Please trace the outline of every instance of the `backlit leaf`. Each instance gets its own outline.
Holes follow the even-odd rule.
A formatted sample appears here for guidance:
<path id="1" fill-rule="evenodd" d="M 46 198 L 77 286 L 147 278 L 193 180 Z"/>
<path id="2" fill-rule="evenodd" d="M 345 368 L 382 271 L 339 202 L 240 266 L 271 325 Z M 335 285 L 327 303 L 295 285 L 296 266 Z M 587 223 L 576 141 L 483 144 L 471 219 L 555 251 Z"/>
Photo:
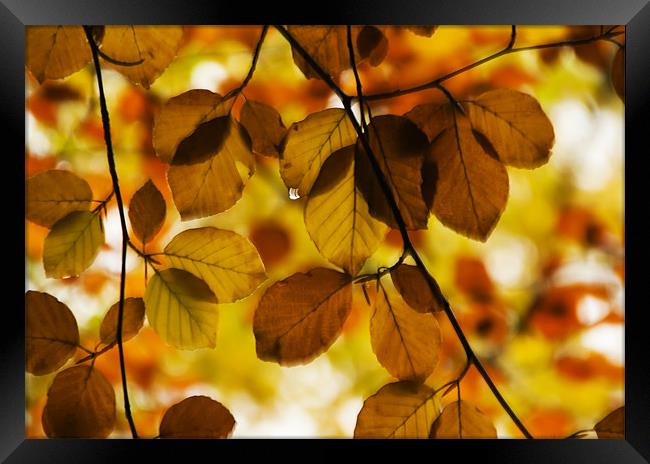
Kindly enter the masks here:
<path id="1" fill-rule="evenodd" d="M 60 278 L 79 275 L 93 263 L 104 240 L 104 232 L 101 217 L 97 214 L 86 211 L 75 211 L 56 222 L 45 239 L 43 251 L 43 260 L 45 271 L 47 277 Z"/>
<path id="2" fill-rule="evenodd" d="M 307 363 L 328 349 L 337 338 L 350 311 L 352 302 L 351 276 L 329 269 L 317 268 L 305 273 L 297 273 L 282 281 L 277 282 L 266 290 L 255 312 L 253 327 L 256 340 L 256 348 L 258 357 L 263 360 L 277 362 L 282 365 L 293 365 Z"/>
<path id="3" fill-rule="evenodd" d="M 330 108 L 310 115 L 303 120 L 293 124 L 289 129 L 280 159 L 280 173 L 288 188 L 297 188 L 301 196 L 308 194 L 325 160 L 334 152 L 346 146 L 354 144 L 356 137 L 356 133 L 352 124 L 343 109 L 337 108 Z"/>
<path id="4" fill-rule="evenodd" d="M 35 223 L 49 228 L 59 220 L 74 211 L 83 211 L 89 209 L 92 198 L 92 190 L 86 181 L 70 171 L 58 170 L 48 170 L 34 175 L 26 180 L 26 218 Z"/>
<path id="5" fill-rule="evenodd" d="M 133 83 L 148 88 L 173 60 L 180 44 L 183 34 L 183 29 L 179 26 L 105 26 L 101 46 L 102 52 L 114 60 L 131 64 L 127 67 L 108 61 L 103 61 L 106 66 L 116 69 Z"/>
<path id="6" fill-rule="evenodd" d="M 115 394 L 111 385 L 101 373 L 87 365 L 79 365 L 65 370 L 57 374 L 47 393 L 47 402 L 43 411 L 42 420 L 44 429 L 48 437 L 55 438 L 106 438 L 113 430 L 116 414 Z"/>
<path id="7" fill-rule="evenodd" d="M 145 310 L 144 302 L 142 298 L 126 298 L 124 302 L 122 328 L 122 341 L 126 341 L 137 335 L 144 322 Z M 119 310 L 119 302 L 116 302 L 109 310 L 104 317 L 100 326 L 100 339 L 106 346 L 116 342 Z"/>
<path id="8" fill-rule="evenodd" d="M 488 154 L 474 136 L 469 119 L 454 111 L 452 127 L 445 128 L 432 143 L 429 150 L 427 162 L 431 161 L 431 168 L 435 170 L 435 190 L 432 208 L 436 216 L 444 225 L 468 237 L 483 241 L 487 240 L 497 223 L 506 205 L 509 187 L 508 174 L 503 164 Z"/>
<path id="9" fill-rule="evenodd" d="M 200 124 L 229 114 L 234 98 L 223 101 L 220 95 L 204 89 L 193 89 L 169 99 L 161 109 L 154 122 L 153 139 L 153 145 L 159 158 L 166 163 L 171 163 L 173 158 L 180 143 L 194 132 Z"/>
<path id="10" fill-rule="evenodd" d="M 401 381 L 385 385 L 377 392 L 365 400 L 362 408 L 358 415 L 354 433 L 354 438 L 427 438 L 432 424 L 440 412 L 440 406 L 432 389 L 426 385 L 407 381 Z"/>
<path id="11" fill-rule="evenodd" d="M 489 419 L 479 410 L 474 406 L 464 401 L 457 401 L 447 405 L 431 427 L 430 438 L 444 439 L 459 438 L 478 438 L 482 439 L 491 438 L 497 438 L 496 430 Z"/>
<path id="12" fill-rule="evenodd" d="M 436 30 L 438 26 L 436 25 L 425 26 L 423 25 L 414 25 L 412 26 L 406 26 L 406 28 L 417 35 L 427 37 L 431 37 Z"/>
<path id="13" fill-rule="evenodd" d="M 83 68 L 92 58 L 90 46 L 87 41 L 85 33 L 81 26 L 28 26 L 26 30 L 26 65 L 40 83 L 48 79 L 61 79 Z"/>
<path id="14" fill-rule="evenodd" d="M 614 88 L 617 94 L 624 103 L 625 101 L 625 48 L 619 48 L 615 56 L 612 64 L 611 73 L 611 81 Z"/>
<path id="15" fill-rule="evenodd" d="M 79 333 L 77 323 L 73 314 L 67 306 L 49 294 L 35 291 L 27 291 L 26 296 L 26 371 L 35 375 L 43 375 L 56 371 L 75 353 L 79 342 Z"/>
<path id="16" fill-rule="evenodd" d="M 251 139 L 253 151 L 263 155 L 278 157 L 282 142 L 287 132 L 280 115 L 274 108 L 266 104 L 251 100 L 247 100 L 242 108 L 240 118 L 240 122 L 248 133 Z"/>
<path id="17" fill-rule="evenodd" d="M 331 26 L 289 26 L 288 31 L 309 54 L 320 67 L 332 77 L 337 78 L 340 72 L 351 67 L 347 36 L 347 26 Z M 388 42 L 382 31 L 373 26 L 356 26 L 351 29 L 352 40 L 355 50 L 355 59 L 357 63 L 368 57 L 371 65 L 376 66 L 381 63 L 386 55 L 388 47 Z M 307 78 L 318 77 L 318 75 L 296 50 L 292 49 L 294 61 Z"/>
<path id="18" fill-rule="evenodd" d="M 139 189 L 136 192 L 131 199 L 128 213 L 132 228 L 135 234 L 141 242 L 146 243 L 152 240 L 155 235 L 159 232 L 164 222 L 166 213 L 166 204 L 162 195 L 150 179 Z"/>
<path id="19" fill-rule="evenodd" d="M 622 406 L 609 414 L 595 425 L 594 429 L 596 432 L 599 439 L 625 439 L 625 407 Z"/>
<path id="20" fill-rule="evenodd" d="M 254 158 L 250 148 L 250 142 L 237 121 L 227 117 L 221 117 L 202 124 L 194 133 L 180 144 L 173 162 L 168 171 L 168 180 L 173 196 L 174 201 L 183 221 L 212 215 L 225 211 L 234 205 L 241 197 L 245 184 L 254 171 Z"/>
<path id="21" fill-rule="evenodd" d="M 201 348 L 214 348 L 216 344 L 216 338 L 218 314 L 217 300 L 205 282 L 186 271 L 177 269 L 168 269 L 157 272 L 147 284 L 144 300 L 147 318 L 150 324 L 163 340 L 176 348 L 191 350 Z"/>
<path id="22" fill-rule="evenodd" d="M 419 312 L 425 312 L 442 311 L 444 307 L 444 298 L 436 282 L 435 288 L 435 292 L 432 292 L 425 277 L 417 266 L 401 264 L 390 271 L 392 281 L 406 303 L 412 308 Z"/>
<path id="23" fill-rule="evenodd" d="M 358 187 L 357 177 L 359 173 L 355 171 L 355 146 L 348 146 L 334 153 L 324 164 L 307 200 L 304 214 L 305 224 L 308 232 L 322 255 L 334 264 L 342 268 L 351 275 L 357 275 L 367 258 L 374 253 L 387 232 L 387 227 L 370 215 L 367 204 Z"/>
<path id="24" fill-rule="evenodd" d="M 208 439 L 227 438 L 232 432 L 235 425 L 235 420 L 229 410 L 220 403 L 205 396 L 192 396 L 170 407 L 163 416 L 159 429 L 161 438 L 172 439 Z"/>
<path id="25" fill-rule="evenodd" d="M 375 116 L 370 123 L 368 136 L 370 147 L 388 183 L 403 219 L 409 229 L 426 229 L 429 211 L 423 199 L 421 170 L 428 143 L 426 137 L 413 122 L 404 117 L 392 115 Z M 357 141 L 357 170 L 365 174 L 358 176 L 360 189 L 367 201 L 372 215 L 393 228 L 398 227 L 392 211 L 360 141 Z"/>
<path id="26" fill-rule="evenodd" d="M 175 236 L 165 248 L 164 252 L 170 265 L 176 268 L 185 270 L 204 280 L 216 296 L 219 303 L 229 303 L 245 297 L 254 291 L 266 278 L 264 267 L 257 251 L 247 238 L 241 236 L 237 233 L 212 227 L 205 227 L 183 231 Z"/>
<path id="27" fill-rule="evenodd" d="M 468 114 L 472 127 L 484 135 L 494 148 L 500 161 L 506 164 L 521 168 L 534 168 L 544 164 L 548 161 L 554 141 L 554 132 L 550 121 L 542 109 L 537 100 L 529 95 L 510 89 L 499 89 L 486 92 L 474 100 L 463 102 Z"/>
<path id="28" fill-rule="evenodd" d="M 395 293 L 390 299 L 385 289 L 381 285 L 378 290 L 370 325 L 371 345 L 378 360 L 388 371 L 391 375 L 401 380 L 424 381 L 434 370 L 438 363 L 439 351 L 441 340 L 441 332 L 436 318 L 430 313 L 419 313 L 413 310 Z"/>

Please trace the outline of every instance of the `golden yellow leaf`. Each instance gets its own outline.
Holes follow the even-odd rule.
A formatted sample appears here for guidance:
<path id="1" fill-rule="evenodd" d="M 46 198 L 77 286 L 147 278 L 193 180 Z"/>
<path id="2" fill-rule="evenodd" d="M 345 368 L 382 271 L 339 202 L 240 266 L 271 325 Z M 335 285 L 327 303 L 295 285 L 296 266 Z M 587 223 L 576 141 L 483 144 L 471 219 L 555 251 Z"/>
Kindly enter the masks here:
<path id="1" fill-rule="evenodd" d="M 92 198 L 92 190 L 86 181 L 70 171 L 58 170 L 47 170 L 26 179 L 26 218 L 35 223 L 49 228 L 59 220 L 74 211 L 83 211 L 89 209 Z"/>
<path id="2" fill-rule="evenodd" d="M 484 93 L 474 100 L 463 102 L 468 114 L 473 129 L 484 135 L 495 150 L 499 160 L 505 164 L 521 168 L 534 168 L 545 164 L 549 159 L 554 141 L 554 131 L 550 121 L 535 98 L 524 93 L 509 89 L 498 89 Z"/>
<path id="3" fill-rule="evenodd" d="M 336 79 L 340 72 L 351 67 L 347 36 L 347 26 L 330 26 L 288 26 L 288 31 L 323 70 Z M 365 58 L 370 58 L 369 62 L 374 66 L 381 63 L 386 55 L 388 47 L 388 42 L 382 31 L 373 26 L 354 26 L 351 31 L 353 45 L 355 49 L 355 60 L 357 64 Z M 296 50 L 292 49 L 294 61 L 307 78 L 318 77 L 318 75 Z"/>
<path id="4" fill-rule="evenodd" d="M 147 284 L 144 300 L 147 318 L 150 324 L 165 342 L 177 348 L 191 350 L 201 348 L 214 348 L 216 344 L 216 339 L 218 316 L 217 300 L 205 282 L 186 271 L 177 269 L 165 269 L 156 273 Z"/>
<path id="5" fill-rule="evenodd" d="M 282 142 L 287 132 L 280 115 L 274 108 L 266 104 L 251 100 L 247 100 L 242 108 L 240 116 L 240 122 L 247 132 L 251 139 L 253 151 L 263 155 L 278 157 Z"/>
<path id="6" fill-rule="evenodd" d="M 457 401 L 447 405 L 431 427 L 430 438 L 445 439 L 471 438 L 476 439 L 497 438 L 496 430 L 489 419 L 479 410 L 474 406 L 464 401 Z"/>
<path id="7" fill-rule="evenodd" d="M 37 80 L 41 83 L 48 79 L 61 79 L 83 68 L 92 59 L 91 50 L 82 26 L 27 26 L 26 31 L 26 65 Z"/>
<path id="8" fill-rule="evenodd" d="M 258 358 L 267 361 L 274 361 L 287 366 L 307 363 L 328 349 L 337 338 L 350 311 L 352 302 L 351 276 L 329 269 L 317 268 L 305 273 L 297 273 L 282 281 L 277 282 L 267 289 L 261 299 L 255 312 L 253 325 Z"/>
<path id="9" fill-rule="evenodd" d="M 79 365 L 65 370 L 57 374 L 47 393 L 47 401 L 43 411 L 42 420 L 43 428 L 49 438 L 106 438 L 113 430 L 116 414 L 115 395 L 112 386 L 100 372 L 86 365 Z"/>
<path id="10" fill-rule="evenodd" d="M 235 424 L 235 420 L 229 410 L 220 403 L 206 396 L 193 396 L 185 399 L 169 408 L 165 413 L 161 421 L 159 432 L 160 438 L 169 439 L 208 439 L 227 438 L 233 431 Z"/>
<path id="11" fill-rule="evenodd" d="M 427 37 L 431 37 L 436 30 L 438 26 L 436 25 L 425 26 L 423 25 L 414 25 L 410 26 L 406 26 L 406 28 L 415 34 L 421 36 Z"/>
<path id="12" fill-rule="evenodd" d="M 378 360 L 388 371 L 391 375 L 401 380 L 410 380 L 422 382 L 433 372 L 438 363 L 439 351 L 441 340 L 441 332 L 436 318 L 430 313 L 419 313 L 411 309 L 396 293 L 390 300 L 384 286 L 379 286 L 373 314 L 370 323 L 370 331 L 372 348 Z"/>
<path id="13" fill-rule="evenodd" d="M 126 298 L 124 302 L 122 326 L 122 342 L 126 341 L 136 336 L 143 325 L 145 313 L 145 308 L 143 298 Z M 108 311 L 104 317 L 100 326 L 100 338 L 102 343 L 109 345 L 116 341 L 119 310 L 119 300 Z"/>
<path id="14" fill-rule="evenodd" d="M 280 173 L 287 187 L 296 188 L 301 196 L 307 195 L 311 189 L 325 160 L 334 152 L 346 146 L 354 144 L 356 137 L 356 133 L 352 124 L 346 114 L 345 110 L 338 108 L 330 108 L 310 115 L 303 120 L 292 124 L 288 131 L 280 158 Z"/>
<path id="15" fill-rule="evenodd" d="M 162 195 L 151 180 L 138 189 L 131 199 L 128 213 L 133 231 L 140 241 L 144 243 L 150 242 L 160 230 L 164 222 L 166 213 L 166 204 Z"/>
<path id="16" fill-rule="evenodd" d="M 101 218 L 98 214 L 86 211 L 74 211 L 55 223 L 44 241 L 43 260 L 46 277 L 61 278 L 79 275 L 93 263 L 104 240 L 104 232 Z"/>
<path id="17" fill-rule="evenodd" d="M 67 306 L 49 294 L 30 290 L 26 294 L 26 371 L 35 375 L 43 375 L 56 371 L 75 353 L 79 342 L 79 333 L 77 323 L 73 314 Z"/>
<path id="18" fill-rule="evenodd" d="M 611 81 L 614 88 L 617 94 L 624 103 L 625 101 L 625 48 L 619 48 L 615 56 L 612 64 L 611 73 Z"/>
<path id="19" fill-rule="evenodd" d="M 427 438 L 433 422 L 440 413 L 440 406 L 433 389 L 423 384 L 406 381 L 401 381 L 385 385 L 373 395 L 366 399 L 361 410 L 358 415 L 354 433 L 354 438 Z"/>
<path id="20" fill-rule="evenodd" d="M 168 171 L 168 181 L 174 201 L 183 221 L 212 215 L 225 211 L 234 205 L 241 197 L 245 184 L 254 171 L 254 157 L 250 149 L 250 141 L 237 121 L 228 117 L 221 117 L 202 124 L 193 134 L 182 142 Z"/>
<path id="21" fill-rule="evenodd" d="M 387 181 L 407 228 L 412 229 L 426 229 L 429 211 L 422 194 L 422 165 L 428 145 L 427 138 L 411 120 L 401 116 L 384 115 L 375 117 L 371 121 L 368 135 L 370 147 Z M 397 228 L 398 226 L 382 189 L 360 141 L 357 141 L 357 169 L 365 174 L 359 177 L 359 187 L 367 201 L 372 215 L 391 227 Z"/>
<path id="22" fill-rule="evenodd" d="M 489 155 L 477 140 L 472 131 L 469 119 L 455 111 L 453 118 L 453 125 L 442 131 L 432 143 L 428 155 L 428 160 L 435 171 L 435 190 L 432 209 L 437 218 L 446 226 L 466 236 L 483 241 L 487 240 L 497 223 L 506 205 L 509 187 L 508 174 L 503 164 Z"/>
<path id="23" fill-rule="evenodd" d="M 170 265 L 176 268 L 185 270 L 204 280 L 216 296 L 219 303 L 229 303 L 245 297 L 252 293 L 266 278 L 265 269 L 257 251 L 249 240 L 234 232 L 210 227 L 204 227 L 184 231 L 175 236 L 165 248 L 164 252 Z"/>
<path id="24" fill-rule="evenodd" d="M 595 425 L 594 429 L 599 439 L 625 439 L 625 407 L 622 406 L 609 414 Z"/>
<path id="25" fill-rule="evenodd" d="M 435 289 L 433 293 L 425 277 L 417 266 L 408 265 L 403 263 L 390 271 L 391 278 L 394 285 L 406 303 L 412 308 L 419 312 L 430 312 L 443 311 L 444 307 L 444 297 L 436 282 Z"/>
<path id="26" fill-rule="evenodd" d="M 357 178 L 360 174 L 355 171 L 355 146 L 348 146 L 334 153 L 324 164 L 307 200 L 304 212 L 304 218 L 307 231 L 321 254 L 331 262 L 342 268 L 349 274 L 354 276 L 359 272 L 367 258 L 373 254 L 383 239 L 388 229 L 385 225 L 371 216 L 368 210 L 368 206 L 357 186 Z"/>
<path id="27" fill-rule="evenodd" d="M 169 99 L 161 109 L 154 122 L 153 139 L 153 146 L 159 158 L 166 163 L 171 163 L 173 158 L 180 143 L 194 132 L 200 124 L 210 121 L 218 117 L 227 116 L 230 112 L 234 98 L 223 101 L 220 95 L 204 89 L 193 89 Z"/>
<path id="28" fill-rule="evenodd" d="M 101 43 L 101 51 L 113 60 L 120 62 L 129 63 L 129 66 L 120 65 L 109 61 L 104 61 L 106 66 L 116 69 L 133 83 L 148 88 L 167 67 L 175 57 L 183 35 L 183 29 L 179 26 L 105 26 L 104 33 Z"/>

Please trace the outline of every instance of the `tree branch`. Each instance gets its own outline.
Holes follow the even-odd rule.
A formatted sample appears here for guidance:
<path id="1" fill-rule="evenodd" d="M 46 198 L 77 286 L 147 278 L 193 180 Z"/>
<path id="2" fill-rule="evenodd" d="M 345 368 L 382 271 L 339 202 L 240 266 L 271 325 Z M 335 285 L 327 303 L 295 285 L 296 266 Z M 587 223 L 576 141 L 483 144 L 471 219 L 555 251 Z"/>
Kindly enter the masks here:
<path id="1" fill-rule="evenodd" d="M 252 78 L 255 71 L 263 43 L 269 26 L 265 24 L 262 29 L 261 33 L 254 51 L 252 60 L 251 65 L 247 74 L 241 84 L 237 87 L 228 92 L 223 98 L 224 101 L 237 95 L 243 91 L 249 82 Z"/>
<path id="2" fill-rule="evenodd" d="M 122 232 L 122 250 L 121 259 L 120 292 L 118 311 L 117 331 L 116 338 L 118 347 L 123 391 L 125 413 L 133 438 L 138 438 L 137 431 L 132 417 L 128 393 L 122 335 L 125 295 L 126 265 L 126 256 L 129 239 L 124 210 L 115 163 L 110 130 L 110 124 L 103 84 L 98 48 L 93 37 L 91 27 L 83 26 L 91 49 L 99 92 L 100 108 L 107 154 L 108 164 L 119 213 Z"/>
<path id="3" fill-rule="evenodd" d="M 608 40 L 624 33 L 621 31 L 615 31 L 611 30 L 601 34 L 587 38 L 574 40 L 569 40 L 516 48 L 514 46 L 516 38 L 516 26 L 512 26 L 511 36 L 509 42 L 503 49 L 484 58 L 430 81 L 426 83 L 409 88 L 368 95 L 365 96 L 366 101 L 372 101 L 393 98 L 433 88 L 440 88 L 439 84 L 458 75 L 505 55 L 518 52 L 565 46 L 573 46 L 586 44 L 602 40 Z M 358 99 L 358 95 L 350 97 L 353 99 Z"/>
<path id="4" fill-rule="evenodd" d="M 345 110 L 361 142 L 397 224 L 403 240 L 404 250 L 408 252 L 424 275 L 428 285 L 434 294 L 438 292 L 436 284 L 416 250 L 409 237 L 407 227 L 388 183 L 371 149 L 370 145 L 352 111 L 350 97 L 341 91 L 331 78 L 313 59 L 293 36 L 283 26 L 275 26 L 278 31 L 285 37 L 290 44 L 312 67 L 315 71 L 341 99 Z M 533 438 L 503 397 L 476 355 L 472 349 L 447 300 L 444 299 L 443 308 L 455 331 L 465 351 L 469 363 L 474 364 L 495 397 L 512 420 L 526 438 Z"/>

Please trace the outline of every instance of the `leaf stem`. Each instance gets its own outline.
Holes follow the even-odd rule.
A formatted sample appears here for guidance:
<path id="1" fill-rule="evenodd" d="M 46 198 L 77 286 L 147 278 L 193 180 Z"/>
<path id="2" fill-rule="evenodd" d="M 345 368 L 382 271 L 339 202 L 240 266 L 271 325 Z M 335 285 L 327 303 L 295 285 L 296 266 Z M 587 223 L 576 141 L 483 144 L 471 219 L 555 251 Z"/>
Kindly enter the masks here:
<path id="1" fill-rule="evenodd" d="M 574 40 L 568 40 L 530 46 L 518 47 L 514 47 L 516 36 L 516 26 L 512 26 L 512 30 L 510 39 L 508 43 L 503 49 L 488 56 L 423 84 L 404 89 L 398 89 L 393 91 L 367 95 L 364 97 L 366 101 L 373 101 L 393 98 L 433 88 L 440 88 L 439 84 L 458 75 L 505 55 L 524 51 L 535 50 L 565 46 L 573 46 L 586 44 L 602 40 L 606 41 L 624 33 L 623 31 L 614 31 L 613 29 L 598 35 L 586 38 Z M 359 98 L 359 95 L 350 97 L 354 100 Z"/>
<path id="2" fill-rule="evenodd" d="M 99 92 L 100 108 L 107 154 L 107 159 L 119 213 L 122 232 L 122 242 L 120 288 L 116 339 L 118 347 L 124 402 L 125 413 L 133 438 L 139 438 L 132 416 L 128 393 L 122 335 L 125 295 L 126 267 L 126 257 L 129 238 L 124 211 L 124 207 L 119 185 L 119 181 L 116 168 L 111 137 L 109 115 L 104 90 L 98 48 L 94 40 L 91 27 L 83 26 L 91 49 Z"/>
<path id="3" fill-rule="evenodd" d="M 437 285 L 416 250 L 409 237 L 407 227 L 388 183 L 354 114 L 351 108 L 351 98 L 342 91 L 293 36 L 283 26 L 275 26 L 290 44 L 341 99 L 345 110 L 352 123 L 384 194 L 397 224 L 404 243 L 404 250 L 408 252 L 414 260 L 417 266 L 422 272 L 432 292 L 437 293 Z M 526 438 L 533 438 L 530 433 L 507 403 L 472 349 L 447 300 L 443 297 L 444 301 L 443 308 L 466 353 L 468 363 L 472 363 L 477 369 L 497 400 L 515 424 Z M 358 98 L 364 98 L 361 94 Z"/>

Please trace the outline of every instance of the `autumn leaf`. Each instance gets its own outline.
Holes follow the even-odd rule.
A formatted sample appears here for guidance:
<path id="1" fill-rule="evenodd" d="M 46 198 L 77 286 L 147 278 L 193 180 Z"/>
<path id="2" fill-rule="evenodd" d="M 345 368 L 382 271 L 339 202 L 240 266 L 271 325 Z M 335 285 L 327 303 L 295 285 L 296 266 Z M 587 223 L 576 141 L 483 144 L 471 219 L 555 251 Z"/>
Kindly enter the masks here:
<path id="1" fill-rule="evenodd" d="M 387 227 L 370 215 L 367 204 L 358 187 L 359 172 L 355 170 L 355 146 L 349 146 L 341 149 L 328 158 L 324 164 L 307 200 L 304 213 L 305 225 L 310 236 L 321 254 L 331 262 L 345 270 L 349 275 L 357 275 L 367 258 L 373 254 L 386 234 Z"/>
<path id="2" fill-rule="evenodd" d="M 397 294 L 390 299 L 384 287 L 380 285 L 378 291 L 373 314 L 370 321 L 370 331 L 372 348 L 378 360 L 389 372 L 393 376 L 401 380 L 410 380 L 422 382 L 433 372 L 438 363 L 439 351 L 441 340 L 441 332 L 436 318 L 430 313 L 419 313 L 412 310 Z"/>
<path id="3" fill-rule="evenodd" d="M 135 193 L 130 201 L 128 214 L 134 233 L 142 243 L 148 243 L 160 230 L 164 222 L 166 213 L 166 204 L 162 195 L 150 179 L 139 189 Z"/>
<path id="4" fill-rule="evenodd" d="M 160 74 L 164 71 L 174 58 L 183 36 L 183 29 L 179 26 L 130 26 L 104 26 L 104 33 L 101 43 L 101 51 L 112 60 L 103 61 L 109 67 L 116 69 L 133 83 L 141 85 L 148 89 Z M 128 63 L 128 65 L 121 65 L 117 62 Z"/>
<path id="5" fill-rule="evenodd" d="M 290 26 L 286 29 L 308 53 L 320 67 L 333 77 L 337 78 L 341 71 L 350 68 L 350 57 L 347 39 L 347 26 L 333 26 Z M 357 64 L 367 57 L 371 65 L 376 66 L 382 62 L 388 50 L 388 42 L 382 31 L 373 26 L 354 26 L 351 31 L 353 44 L 355 44 L 355 60 Z M 292 49 L 294 61 L 307 78 L 318 77 L 318 75 L 301 55 L 296 50 Z"/>
<path id="6" fill-rule="evenodd" d="M 441 132 L 431 144 L 426 160 L 435 173 L 435 190 L 432 209 L 437 218 L 446 226 L 468 237 L 483 241 L 487 240 L 497 223 L 506 205 L 509 187 L 508 174 L 503 164 L 489 155 L 475 137 L 468 118 L 454 110 L 452 120 L 452 127 L 448 127 Z"/>
<path id="7" fill-rule="evenodd" d="M 67 360 L 75 354 L 79 341 L 79 333 L 77 323 L 73 314 L 67 306 L 49 294 L 30 290 L 26 294 L 25 302 L 26 314 L 26 371 L 35 375 L 44 375 L 55 371 L 65 364 Z"/>
<path id="8" fill-rule="evenodd" d="M 428 145 L 426 137 L 413 122 L 404 117 L 393 115 L 376 116 L 370 122 L 368 136 L 370 148 L 387 181 L 407 228 L 412 229 L 426 229 L 429 212 L 423 198 L 421 168 Z M 360 189 L 368 203 L 371 214 L 392 228 L 398 228 L 397 222 L 365 152 L 361 141 L 357 141 L 357 160 L 355 168 L 364 175 L 358 175 Z"/>
<path id="9" fill-rule="evenodd" d="M 81 26 L 28 26 L 26 30 L 26 65 L 33 75 L 41 83 L 48 79 L 62 79 L 83 68 L 92 59 L 90 46 L 87 41 L 85 33 Z"/>
<path id="10" fill-rule="evenodd" d="M 353 438 L 427 438 L 432 424 L 440 412 L 440 405 L 435 396 L 435 391 L 423 384 L 406 381 L 401 381 L 385 385 L 377 392 L 365 400 L 361 410 L 358 415 Z"/>
<path id="11" fill-rule="evenodd" d="M 619 48 L 615 55 L 612 65 L 611 70 L 611 81 L 614 88 L 617 94 L 624 103 L 625 101 L 625 48 Z"/>
<path id="12" fill-rule="evenodd" d="M 496 430 L 488 418 L 479 410 L 474 406 L 462 400 L 451 403 L 445 407 L 440 415 L 432 425 L 430 434 L 430 438 L 445 439 L 456 438 L 497 438 Z"/>
<path id="13" fill-rule="evenodd" d="M 126 298 L 124 301 L 122 327 L 122 341 L 124 342 L 129 340 L 138 334 L 144 323 L 145 309 L 143 298 Z M 116 342 L 119 310 L 119 301 L 111 306 L 109 310 L 104 317 L 100 326 L 100 338 L 102 343 L 109 345 Z"/>
<path id="14" fill-rule="evenodd" d="M 287 187 L 297 189 L 300 196 L 307 195 L 316 179 L 323 164 L 331 154 L 346 146 L 354 144 L 356 137 L 356 133 L 352 124 L 345 111 L 339 108 L 330 108 L 310 115 L 303 120 L 292 124 L 288 131 L 280 158 L 280 173 Z"/>
<path id="15" fill-rule="evenodd" d="M 251 139 L 252 145 L 252 150 L 256 153 L 264 155 L 278 157 L 283 140 L 287 132 L 280 115 L 274 108 L 266 104 L 251 100 L 247 100 L 241 110 L 240 119 L 240 123 L 246 130 Z"/>
<path id="16" fill-rule="evenodd" d="M 594 429 L 596 432 L 599 439 L 625 439 L 625 407 L 622 406 L 609 414 L 595 425 Z"/>
<path id="17" fill-rule="evenodd" d="M 216 336 L 218 316 L 217 300 L 205 282 L 186 271 L 172 268 L 159 271 L 151 278 L 147 284 L 144 299 L 147 318 L 150 324 L 165 342 L 179 349 L 193 350 L 200 348 L 214 348 L 216 344 Z"/>
<path id="18" fill-rule="evenodd" d="M 422 272 L 417 266 L 408 265 L 403 263 L 391 269 L 390 273 L 393 284 L 407 304 L 412 308 L 419 312 L 435 312 L 444 310 L 445 300 L 439 288 L 435 282 L 435 292 L 432 292 L 426 279 Z"/>
<path id="19" fill-rule="evenodd" d="M 220 403 L 206 396 L 191 396 L 170 407 L 165 413 L 161 421 L 159 432 L 160 439 L 208 439 L 227 438 L 232 432 L 235 425 L 235 420 L 230 411 Z"/>
<path id="20" fill-rule="evenodd" d="M 229 117 L 221 117 L 202 124 L 194 133 L 180 144 L 175 157 L 168 171 L 168 181 L 174 201 L 183 221 L 213 215 L 229 209 L 240 199 L 245 185 L 255 169 L 253 155 L 250 148 L 250 141 L 238 122 Z"/>
<path id="21" fill-rule="evenodd" d="M 47 277 L 62 278 L 79 275 L 93 263 L 100 247 L 104 242 L 104 231 L 101 218 L 98 214 L 86 211 L 75 211 L 56 222 L 45 239 L 43 251 L 43 260 L 45 271 Z"/>
<path id="22" fill-rule="evenodd" d="M 261 260 L 255 248 L 247 238 L 233 232 L 212 227 L 204 227 L 184 231 L 175 236 L 165 248 L 164 252 L 170 265 L 176 268 L 185 270 L 205 281 L 220 303 L 229 303 L 245 297 L 252 293 L 266 278 L 265 270 Z"/>
<path id="23" fill-rule="evenodd" d="M 223 116 L 229 115 L 234 99 L 223 100 L 220 95 L 204 89 L 193 89 L 169 99 L 163 106 L 154 121 L 153 140 L 153 146 L 159 158 L 166 163 L 171 163 L 178 147 L 181 142 L 192 134 L 201 124 Z"/>
<path id="24" fill-rule="evenodd" d="M 554 132 L 550 121 L 535 98 L 521 92 L 509 89 L 498 89 L 484 93 L 474 100 L 462 102 L 467 109 L 472 128 L 485 136 L 495 150 L 499 160 L 505 164 L 521 168 L 535 168 L 546 163 L 549 159 L 554 141 Z"/>
<path id="25" fill-rule="evenodd" d="M 337 338 L 350 311 L 352 302 L 351 276 L 325 268 L 316 268 L 306 273 L 297 273 L 282 281 L 277 282 L 267 289 L 261 299 L 255 312 L 253 325 L 258 358 L 267 361 L 274 361 L 286 366 L 307 363 L 328 349 Z"/>
<path id="26" fill-rule="evenodd" d="M 42 417 L 43 428 L 48 437 L 55 438 L 106 438 L 113 430 L 116 412 L 115 395 L 112 386 L 100 372 L 93 368 L 86 365 L 79 365 L 65 370 L 56 375 L 47 393 L 47 400 Z"/>
<path id="27" fill-rule="evenodd" d="M 406 26 L 406 28 L 418 36 L 431 37 L 434 33 L 438 27 L 437 25 L 423 26 L 425 25 L 415 25 L 411 26 Z"/>
<path id="28" fill-rule="evenodd" d="M 47 170 L 26 179 L 26 218 L 35 223 L 50 228 L 59 220 L 74 211 L 85 211 L 89 209 L 92 198 L 92 190 L 86 181 L 70 171 L 58 170 Z"/>

